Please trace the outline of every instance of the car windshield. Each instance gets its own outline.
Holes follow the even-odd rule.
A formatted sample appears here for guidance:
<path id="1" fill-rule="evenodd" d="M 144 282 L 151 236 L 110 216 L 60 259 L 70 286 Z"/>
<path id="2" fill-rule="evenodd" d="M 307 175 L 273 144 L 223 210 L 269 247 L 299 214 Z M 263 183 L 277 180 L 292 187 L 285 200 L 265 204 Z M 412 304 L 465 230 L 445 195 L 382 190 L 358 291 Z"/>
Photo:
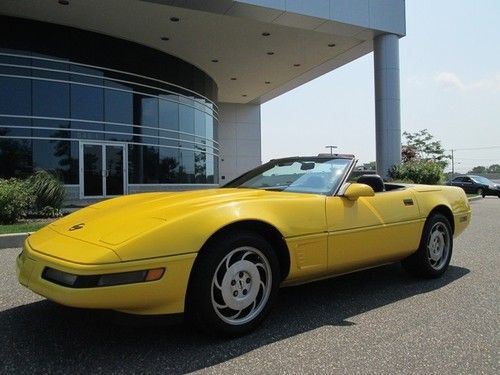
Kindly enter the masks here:
<path id="1" fill-rule="evenodd" d="M 493 185 L 493 182 L 490 180 L 484 177 L 480 176 L 471 176 L 471 178 L 475 181 L 480 183 L 489 185 Z"/>
<path id="2" fill-rule="evenodd" d="M 331 157 L 333 158 L 290 158 L 277 160 L 273 160 L 255 169 L 248 172 L 225 185 L 226 188 L 235 187 L 261 189 L 278 191 L 295 192 L 322 194 L 327 194 L 337 189 L 343 178 L 349 169 L 352 159 Z"/>

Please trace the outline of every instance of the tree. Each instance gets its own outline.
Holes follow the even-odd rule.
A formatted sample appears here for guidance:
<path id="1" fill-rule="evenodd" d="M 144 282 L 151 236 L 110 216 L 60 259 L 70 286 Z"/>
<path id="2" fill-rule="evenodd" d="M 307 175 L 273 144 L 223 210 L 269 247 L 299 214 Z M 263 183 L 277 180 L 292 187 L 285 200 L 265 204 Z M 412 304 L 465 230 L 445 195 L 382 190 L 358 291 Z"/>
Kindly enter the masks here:
<path id="1" fill-rule="evenodd" d="M 361 169 L 364 170 L 376 170 L 376 162 L 374 161 L 370 161 L 372 162 L 364 163 L 361 167 Z"/>
<path id="2" fill-rule="evenodd" d="M 487 168 L 484 166 L 475 166 L 475 167 L 471 169 L 468 173 L 471 174 L 482 174 L 487 172 Z"/>
<path id="3" fill-rule="evenodd" d="M 487 170 L 488 173 L 500 173 L 500 165 L 498 164 L 493 164 L 489 166 Z"/>
<path id="4" fill-rule="evenodd" d="M 445 155 L 445 151 L 442 146 L 440 141 L 435 139 L 433 135 L 428 132 L 427 128 L 413 133 L 407 132 L 403 132 L 403 136 L 405 139 L 405 143 L 402 147 L 402 158 L 403 162 L 407 162 L 415 160 L 426 161 L 432 161 L 437 163 L 444 169 L 448 164 L 447 160 L 450 156 Z"/>

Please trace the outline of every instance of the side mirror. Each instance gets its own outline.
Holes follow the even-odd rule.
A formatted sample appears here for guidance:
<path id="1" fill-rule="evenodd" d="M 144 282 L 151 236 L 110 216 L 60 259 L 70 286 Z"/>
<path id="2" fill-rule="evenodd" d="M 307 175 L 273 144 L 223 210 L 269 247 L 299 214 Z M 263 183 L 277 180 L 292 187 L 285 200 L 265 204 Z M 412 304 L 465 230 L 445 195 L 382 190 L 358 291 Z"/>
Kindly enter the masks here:
<path id="1" fill-rule="evenodd" d="M 375 194 L 373 188 L 368 185 L 359 183 L 353 183 L 348 186 L 348 187 L 343 195 L 346 198 L 352 201 L 356 201 L 359 197 L 367 197 L 374 196 Z"/>

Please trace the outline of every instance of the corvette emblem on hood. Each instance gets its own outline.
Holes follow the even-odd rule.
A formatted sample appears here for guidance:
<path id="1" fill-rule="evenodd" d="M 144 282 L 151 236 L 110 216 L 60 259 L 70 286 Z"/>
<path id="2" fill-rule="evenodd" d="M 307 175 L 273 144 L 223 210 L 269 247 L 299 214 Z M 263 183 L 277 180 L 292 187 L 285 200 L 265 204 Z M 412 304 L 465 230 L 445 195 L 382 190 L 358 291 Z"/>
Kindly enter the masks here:
<path id="1" fill-rule="evenodd" d="M 83 223 L 79 223 L 74 225 L 67 230 L 71 231 L 78 230 L 83 228 L 85 224 Z"/>

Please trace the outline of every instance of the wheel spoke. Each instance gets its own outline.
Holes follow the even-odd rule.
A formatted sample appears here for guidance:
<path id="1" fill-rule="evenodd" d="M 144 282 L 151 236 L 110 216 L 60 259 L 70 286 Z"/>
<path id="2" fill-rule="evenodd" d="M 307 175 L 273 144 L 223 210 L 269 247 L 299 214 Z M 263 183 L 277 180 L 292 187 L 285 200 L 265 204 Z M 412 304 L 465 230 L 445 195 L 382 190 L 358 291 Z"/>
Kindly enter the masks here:
<path id="1" fill-rule="evenodd" d="M 239 310 L 235 315 L 230 316 L 226 317 L 230 319 L 235 319 L 241 314 L 243 310 Z"/>
<path id="2" fill-rule="evenodd" d="M 242 260 L 246 258 L 247 255 L 251 255 L 255 253 L 252 253 L 254 252 L 248 251 L 242 256 L 241 260 L 242 258 Z"/>
<path id="3" fill-rule="evenodd" d="M 226 305 L 221 305 L 214 301 L 213 302 L 214 304 L 217 308 L 222 309 L 228 308 L 228 306 Z"/>
<path id="4" fill-rule="evenodd" d="M 217 271 L 214 278 L 214 285 L 220 290 L 222 290 L 222 286 L 220 285 L 218 280 L 217 279 Z"/>

